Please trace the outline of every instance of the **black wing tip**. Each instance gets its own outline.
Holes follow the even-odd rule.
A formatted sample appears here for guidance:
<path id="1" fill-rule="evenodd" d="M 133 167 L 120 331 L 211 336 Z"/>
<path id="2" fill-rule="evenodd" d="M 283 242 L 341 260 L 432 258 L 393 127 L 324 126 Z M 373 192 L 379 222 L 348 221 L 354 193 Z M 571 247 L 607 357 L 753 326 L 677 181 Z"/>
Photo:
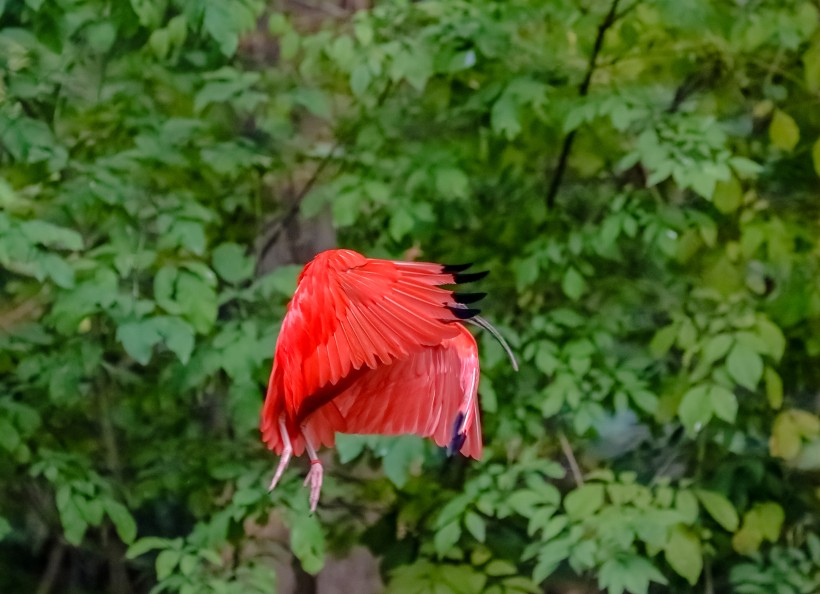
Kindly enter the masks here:
<path id="1" fill-rule="evenodd" d="M 446 264 L 442 265 L 442 273 L 457 273 L 462 272 L 472 266 L 472 263 L 466 263 L 464 264 Z"/>
<path id="2" fill-rule="evenodd" d="M 466 292 L 460 293 L 455 291 L 452 296 L 455 302 L 463 304 L 467 304 L 474 303 L 486 297 L 487 293 L 485 292 L 476 292 L 470 293 Z"/>
<path id="3" fill-rule="evenodd" d="M 447 308 L 453 315 L 459 319 L 464 320 L 470 319 L 479 314 L 481 310 L 477 309 L 463 307 L 457 307 L 447 306 Z"/>
<path id="4" fill-rule="evenodd" d="M 460 450 L 466 440 L 466 434 L 460 433 L 460 428 L 465 416 L 463 412 L 459 412 L 456 417 L 453 426 L 451 439 L 447 447 L 447 452 L 448 456 L 452 456 Z"/>
<path id="5" fill-rule="evenodd" d="M 453 275 L 454 283 L 459 284 L 471 282 L 479 280 L 485 277 L 489 274 L 489 271 L 480 271 L 482 272 L 466 273 L 457 273 Z"/>

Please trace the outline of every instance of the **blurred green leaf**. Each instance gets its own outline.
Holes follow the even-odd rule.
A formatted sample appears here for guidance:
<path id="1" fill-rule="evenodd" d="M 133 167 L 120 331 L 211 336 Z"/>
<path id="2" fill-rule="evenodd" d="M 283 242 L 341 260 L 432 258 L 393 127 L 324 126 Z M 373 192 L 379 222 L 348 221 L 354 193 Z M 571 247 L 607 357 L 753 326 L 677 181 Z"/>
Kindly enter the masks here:
<path id="1" fill-rule="evenodd" d="M 785 151 L 792 151 L 798 143 L 800 136 L 800 130 L 794 119 L 788 114 L 780 110 L 776 110 L 769 127 L 769 136 L 773 145 Z"/>
<path id="2" fill-rule="evenodd" d="M 713 491 L 698 489 L 695 493 L 703 506 L 712 518 L 728 531 L 733 532 L 737 530 L 739 523 L 739 519 L 736 510 L 730 501 L 721 494 Z"/>
<path id="3" fill-rule="evenodd" d="M 587 517 L 594 513 L 603 505 L 604 497 L 604 485 L 595 483 L 588 483 L 579 487 L 567 494 L 564 500 L 564 507 L 568 515 L 572 518 L 580 518 Z"/>
<path id="4" fill-rule="evenodd" d="M 136 536 L 137 527 L 134 519 L 125 506 L 120 503 L 107 498 L 104 502 L 105 511 L 113 523 L 120 538 L 124 543 L 129 545 L 133 543 Z"/>
<path id="5" fill-rule="evenodd" d="M 683 526 L 679 525 L 672 529 L 669 539 L 664 548 L 664 555 L 667 562 L 676 572 L 683 577 L 692 585 L 697 583 L 703 568 L 703 555 L 700 540 Z"/>
<path id="6" fill-rule="evenodd" d="M 726 367 L 731 377 L 740 385 L 750 390 L 755 390 L 763 374 L 763 361 L 759 354 L 748 346 L 742 343 L 736 343 L 732 348 L 727 357 L 726 362 Z"/>
<path id="7" fill-rule="evenodd" d="M 226 281 L 235 284 L 246 280 L 252 276 L 254 269 L 254 263 L 253 258 L 247 257 L 243 248 L 235 243 L 223 243 L 214 249 L 212 256 L 213 266 L 216 273 Z"/>
<path id="8" fill-rule="evenodd" d="M 325 545 L 325 537 L 318 519 L 313 515 L 306 515 L 302 512 L 293 512 L 290 527 L 291 528 L 290 543 L 291 549 L 302 565 L 305 571 L 314 575 L 320 571 L 324 565 Z"/>

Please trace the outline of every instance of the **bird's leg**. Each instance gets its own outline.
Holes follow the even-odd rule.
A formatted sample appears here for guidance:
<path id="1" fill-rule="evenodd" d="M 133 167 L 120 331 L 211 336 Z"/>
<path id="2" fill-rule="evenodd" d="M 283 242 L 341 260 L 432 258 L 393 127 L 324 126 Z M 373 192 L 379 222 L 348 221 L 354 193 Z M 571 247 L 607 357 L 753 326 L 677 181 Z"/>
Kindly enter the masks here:
<path id="1" fill-rule="evenodd" d="M 306 447 L 310 460 L 310 469 L 304 482 L 304 486 L 310 485 L 310 508 L 311 512 L 315 512 L 318 502 L 320 494 L 323 477 L 323 468 L 315 450 L 305 436 Z"/>
<path id="2" fill-rule="evenodd" d="M 290 460 L 293 451 L 291 442 L 284 421 L 284 414 L 280 415 L 278 422 L 281 438 L 283 442 L 283 449 L 277 469 L 271 482 L 268 490 L 271 491 L 275 488 Z"/>

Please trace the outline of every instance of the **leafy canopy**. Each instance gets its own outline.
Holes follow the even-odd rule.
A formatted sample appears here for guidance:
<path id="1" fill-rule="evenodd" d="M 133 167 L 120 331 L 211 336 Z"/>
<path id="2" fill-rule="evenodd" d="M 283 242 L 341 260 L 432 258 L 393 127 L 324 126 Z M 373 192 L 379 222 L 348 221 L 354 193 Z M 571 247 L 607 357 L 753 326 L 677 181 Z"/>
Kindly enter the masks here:
<path id="1" fill-rule="evenodd" d="M 5 589 L 34 590 L 47 550 L 69 550 L 88 576 L 107 572 L 97 551 L 105 550 L 111 574 L 161 592 L 270 592 L 276 582 L 270 526 L 284 521 L 290 529 L 288 547 L 307 573 L 320 572 L 326 554 L 364 543 L 379 555 L 387 592 L 537 592 L 544 586 L 583 578 L 611 593 L 702 590 L 810 593 L 820 588 L 817 473 L 820 468 L 820 422 L 815 395 L 820 387 L 820 260 L 817 198 L 820 167 L 820 34 L 817 3 L 793 0 L 734 3 L 615 0 L 604 4 L 566 0 L 388 1 L 321 27 L 253 0 L 28 1 L 0 4 L 0 450 L 0 545 Z M 521 358 L 521 373 L 513 374 L 498 344 L 482 335 L 482 401 L 486 456 L 479 464 L 450 459 L 416 438 L 341 437 L 319 514 L 310 517 L 297 468 L 272 495 L 264 490 L 274 461 L 259 442 L 256 424 L 276 333 L 298 268 L 289 265 L 261 275 L 259 246 L 272 214 L 291 221 L 293 192 L 302 218 L 330 216 L 343 244 L 375 256 L 478 262 L 489 269 L 487 315 L 499 324 Z"/>

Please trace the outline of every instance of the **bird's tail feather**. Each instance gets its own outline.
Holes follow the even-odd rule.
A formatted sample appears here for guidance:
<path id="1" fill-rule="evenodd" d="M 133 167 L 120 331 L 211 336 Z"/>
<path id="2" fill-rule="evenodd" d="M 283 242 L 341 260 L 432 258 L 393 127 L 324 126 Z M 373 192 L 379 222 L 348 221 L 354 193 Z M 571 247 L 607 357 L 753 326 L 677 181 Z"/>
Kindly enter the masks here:
<path id="1" fill-rule="evenodd" d="M 510 359 L 512 366 L 515 371 L 518 371 L 519 367 L 515 356 L 511 348 L 504 338 L 492 324 L 481 316 L 476 315 L 466 320 L 466 321 L 478 326 L 488 331 L 493 335 L 503 348 Z"/>

